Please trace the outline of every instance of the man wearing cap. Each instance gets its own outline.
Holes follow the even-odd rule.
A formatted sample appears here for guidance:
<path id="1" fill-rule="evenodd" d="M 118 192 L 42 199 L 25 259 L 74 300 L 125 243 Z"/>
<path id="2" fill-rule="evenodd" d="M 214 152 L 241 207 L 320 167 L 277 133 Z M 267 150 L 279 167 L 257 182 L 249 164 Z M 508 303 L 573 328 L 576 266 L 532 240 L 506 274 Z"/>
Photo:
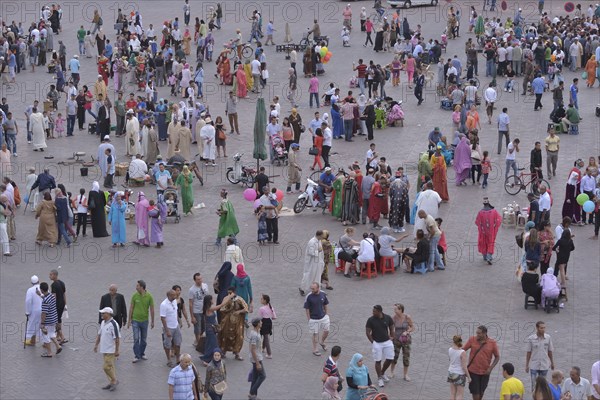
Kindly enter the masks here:
<path id="1" fill-rule="evenodd" d="M 104 362 L 103 369 L 109 380 L 109 384 L 103 387 L 104 390 L 114 391 L 118 382 L 116 374 L 115 358 L 119 356 L 120 334 L 119 326 L 112 316 L 114 310 L 110 307 L 105 307 L 98 311 L 101 315 L 102 321 L 99 329 L 94 348 L 94 352 L 99 352 L 103 354 Z"/>
<path id="2" fill-rule="evenodd" d="M 478 250 L 483 256 L 483 260 L 492 266 L 492 257 L 494 253 L 495 239 L 503 218 L 500 215 L 489 202 L 488 197 L 483 197 L 483 208 L 478 213 L 474 224 L 478 227 Z"/>
<path id="3" fill-rule="evenodd" d="M 69 69 L 71 72 L 71 78 L 73 82 L 73 83 L 77 88 L 80 78 L 80 73 L 79 75 L 80 65 L 79 56 L 75 54 L 69 62 Z"/>
<path id="4" fill-rule="evenodd" d="M 30 281 L 32 285 L 26 292 L 25 309 L 27 321 L 25 340 L 25 344 L 28 345 L 34 346 L 36 342 L 36 338 L 38 334 L 40 325 L 42 308 L 42 302 L 41 293 L 39 287 L 39 280 L 37 276 L 33 275 Z"/>

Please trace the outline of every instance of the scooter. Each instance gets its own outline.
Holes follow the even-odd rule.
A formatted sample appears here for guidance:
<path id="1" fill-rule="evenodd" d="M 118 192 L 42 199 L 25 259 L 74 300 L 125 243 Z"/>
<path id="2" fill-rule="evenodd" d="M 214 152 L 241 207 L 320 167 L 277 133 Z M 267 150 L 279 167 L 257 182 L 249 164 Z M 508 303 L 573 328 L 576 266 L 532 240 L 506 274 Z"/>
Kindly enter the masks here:
<path id="1" fill-rule="evenodd" d="M 233 158 L 234 162 L 234 167 L 227 167 L 226 177 L 228 181 L 234 184 L 242 183 L 245 187 L 250 188 L 255 184 L 256 170 L 242 165 L 241 160 L 243 153 L 236 153 Z"/>
<path id="2" fill-rule="evenodd" d="M 328 209 L 329 200 L 329 196 L 325 195 L 325 200 L 324 198 L 322 202 L 318 194 L 317 189 L 319 185 L 314 181 L 307 177 L 307 184 L 304 192 L 300 194 L 293 208 L 294 212 L 297 214 L 301 213 L 306 207 L 312 207 L 314 213 L 320 208 L 322 209 L 322 213 L 325 214 L 325 210 Z"/>

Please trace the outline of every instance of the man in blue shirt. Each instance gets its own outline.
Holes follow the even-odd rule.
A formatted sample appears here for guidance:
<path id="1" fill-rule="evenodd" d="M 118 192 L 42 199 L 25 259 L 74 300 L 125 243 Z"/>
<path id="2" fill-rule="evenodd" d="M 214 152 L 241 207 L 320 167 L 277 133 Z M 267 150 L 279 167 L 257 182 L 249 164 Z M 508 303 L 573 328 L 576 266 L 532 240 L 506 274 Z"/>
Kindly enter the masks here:
<path id="1" fill-rule="evenodd" d="M 532 88 L 536 98 L 535 101 L 534 107 L 534 111 L 537 111 L 543 107 L 541 100 L 544 91 L 545 83 L 545 82 L 540 73 L 538 73 L 535 78 L 532 82 Z"/>
<path id="2" fill-rule="evenodd" d="M 267 40 L 265 41 L 265 45 L 269 45 L 269 40 L 272 45 L 276 45 L 275 44 L 273 41 L 273 34 L 275 30 L 273 25 L 273 21 L 272 20 L 267 24 L 266 29 Z"/>
<path id="3" fill-rule="evenodd" d="M 168 187 L 173 185 L 172 178 L 170 173 L 165 167 L 165 163 L 159 163 L 159 170 L 155 174 L 155 179 L 157 183 L 157 194 L 164 194 L 164 192 Z"/>
<path id="4" fill-rule="evenodd" d="M 74 55 L 72 59 L 69 62 L 69 68 L 71 72 L 72 81 L 76 87 L 79 83 L 80 77 L 79 71 L 80 69 L 79 55 Z"/>
<path id="5" fill-rule="evenodd" d="M 333 183 L 335 179 L 335 177 L 330 167 L 326 167 L 324 171 L 320 176 L 317 191 L 321 204 L 325 203 L 325 192 L 331 192 Z"/>
<path id="6" fill-rule="evenodd" d="M 573 81 L 572 85 L 570 87 L 570 104 L 571 102 L 578 111 L 578 78 L 574 78 Z"/>

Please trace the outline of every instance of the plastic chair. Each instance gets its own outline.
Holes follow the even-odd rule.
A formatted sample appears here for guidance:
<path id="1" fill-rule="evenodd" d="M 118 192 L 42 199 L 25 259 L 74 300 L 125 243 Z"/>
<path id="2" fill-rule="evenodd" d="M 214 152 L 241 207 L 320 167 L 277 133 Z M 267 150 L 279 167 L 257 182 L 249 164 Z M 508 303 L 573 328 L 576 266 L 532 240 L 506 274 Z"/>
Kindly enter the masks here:
<path id="1" fill-rule="evenodd" d="M 346 261 L 342 260 L 343 259 L 338 259 L 336 265 L 335 273 L 344 273 Z"/>
<path id="2" fill-rule="evenodd" d="M 368 280 L 372 278 L 370 277 L 377 277 L 377 271 L 376 266 L 374 261 L 364 262 L 364 268 L 361 269 L 360 277 L 366 276 Z"/>
<path id="3" fill-rule="evenodd" d="M 380 269 L 382 276 L 386 273 L 392 273 L 392 275 L 395 271 L 394 264 L 394 257 L 382 257 L 384 256 L 380 257 Z"/>
<path id="4" fill-rule="evenodd" d="M 538 307 L 538 306 L 533 296 L 527 295 L 529 294 L 525 294 L 524 307 L 527 310 L 530 306 L 534 306 L 537 311 Z"/>
<path id="5" fill-rule="evenodd" d="M 423 262 L 424 263 L 420 263 L 413 268 L 414 273 L 418 273 L 416 272 L 423 274 L 423 275 L 427 273 L 427 263 Z"/>
<path id="6" fill-rule="evenodd" d="M 570 135 L 578 135 L 579 133 L 578 124 L 572 124 L 569 126 L 568 133 Z"/>
<path id="7" fill-rule="evenodd" d="M 545 298 L 544 311 L 545 309 L 546 313 L 550 313 L 552 310 L 556 310 L 557 313 L 561 312 L 560 311 L 558 297 L 554 297 L 556 298 Z"/>

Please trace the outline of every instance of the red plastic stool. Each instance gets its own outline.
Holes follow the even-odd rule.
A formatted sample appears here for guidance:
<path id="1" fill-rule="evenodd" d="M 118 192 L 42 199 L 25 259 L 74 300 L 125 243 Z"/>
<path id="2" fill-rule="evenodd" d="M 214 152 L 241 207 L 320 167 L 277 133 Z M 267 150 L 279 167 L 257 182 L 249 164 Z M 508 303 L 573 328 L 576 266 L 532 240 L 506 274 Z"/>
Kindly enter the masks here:
<path id="1" fill-rule="evenodd" d="M 339 272 L 344 273 L 345 271 L 346 260 L 338 259 L 338 264 L 335 271 L 337 273 Z M 356 263 L 355 259 L 353 259 L 352 264 L 352 268 L 355 272 L 356 270 Z"/>
<path id="2" fill-rule="evenodd" d="M 366 279 L 371 279 L 372 276 L 377 278 L 377 273 L 376 266 L 374 261 L 364 263 L 365 267 L 361 270 L 360 277 L 366 276 L 368 278 Z"/>
<path id="3" fill-rule="evenodd" d="M 386 273 L 392 273 L 392 275 L 395 271 L 394 264 L 394 257 L 382 257 L 384 256 L 380 257 L 380 266 L 381 274 L 383 275 Z"/>

